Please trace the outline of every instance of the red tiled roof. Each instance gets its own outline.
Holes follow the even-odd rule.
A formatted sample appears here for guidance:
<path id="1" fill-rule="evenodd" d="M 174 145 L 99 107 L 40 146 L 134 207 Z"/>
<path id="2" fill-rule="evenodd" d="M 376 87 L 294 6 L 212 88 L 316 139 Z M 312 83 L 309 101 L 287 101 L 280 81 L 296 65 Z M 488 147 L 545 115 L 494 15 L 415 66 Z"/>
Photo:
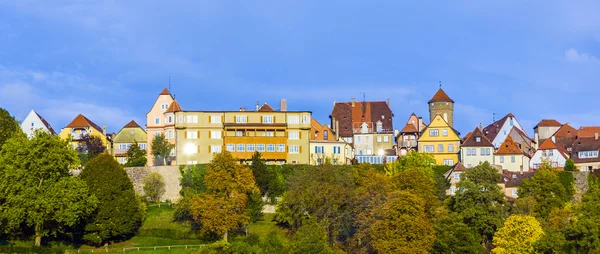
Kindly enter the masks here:
<path id="1" fill-rule="evenodd" d="M 539 127 L 559 127 L 563 125 L 559 122 L 553 119 L 542 119 L 535 127 L 534 125 L 534 129 L 535 129 Z"/>
<path id="2" fill-rule="evenodd" d="M 452 169 L 454 173 L 455 172 L 466 172 L 468 169 L 464 166 L 462 162 L 459 162 L 455 164 Z"/>
<path id="3" fill-rule="evenodd" d="M 539 146 L 538 150 L 557 150 L 561 153 L 563 157 L 568 158 L 568 151 L 563 147 L 559 145 L 558 145 L 550 139 L 546 139 L 543 144 Z"/>
<path id="4" fill-rule="evenodd" d="M 170 113 L 175 112 L 179 112 L 183 111 L 179 104 L 176 100 L 174 100 L 165 112 L 169 112 Z"/>
<path id="5" fill-rule="evenodd" d="M 167 88 L 164 88 L 160 94 L 161 95 L 171 95 L 171 94 Z"/>
<path id="6" fill-rule="evenodd" d="M 470 133 L 461 146 L 468 147 L 493 147 L 493 145 L 482 132 L 480 128 L 476 127 L 474 131 Z M 477 138 L 479 138 L 479 142 L 478 143 Z"/>
<path id="7" fill-rule="evenodd" d="M 496 137 L 501 129 L 502 127 L 509 118 L 510 117 L 514 118 L 514 114 L 510 113 L 506 115 L 506 116 L 499 120 L 487 126 L 483 129 L 483 132 L 489 140 L 493 142 Z"/>
<path id="8" fill-rule="evenodd" d="M 418 132 L 418 131 L 413 124 L 406 124 L 406 126 L 399 132 L 404 133 L 414 133 Z"/>
<path id="9" fill-rule="evenodd" d="M 596 133 L 600 134 L 600 126 L 583 126 L 579 128 L 578 132 L 578 136 L 581 137 L 594 137 Z"/>
<path id="10" fill-rule="evenodd" d="M 336 102 L 330 116 L 332 120 L 337 120 L 339 128 L 338 130 L 341 137 L 351 137 L 353 134 L 353 129 L 356 124 L 358 129 L 363 122 L 369 125 L 382 121 L 382 128 L 385 130 L 393 130 L 393 121 L 392 123 L 393 114 L 387 103 L 383 101 L 374 101 L 372 102 L 355 102 L 353 107 L 351 102 Z"/>
<path id="11" fill-rule="evenodd" d="M 442 88 L 440 88 L 435 94 L 432 98 L 428 103 L 437 102 L 450 102 L 454 103 L 454 101 L 444 92 Z"/>
<path id="12" fill-rule="evenodd" d="M 573 144 L 571 156 L 575 163 L 583 163 L 596 162 L 600 162 L 600 157 L 592 158 L 579 158 L 579 152 L 588 151 L 600 151 L 600 140 L 596 140 L 595 137 L 579 137 Z"/>
<path id="13" fill-rule="evenodd" d="M 265 112 L 273 112 L 275 111 L 271 106 L 266 103 L 264 103 L 258 110 L 258 111 Z"/>
<path id="14" fill-rule="evenodd" d="M 68 128 L 84 128 L 91 127 L 97 130 L 98 132 L 103 133 L 103 132 L 102 128 L 81 114 L 79 114 L 73 121 L 66 126 Z"/>
<path id="15" fill-rule="evenodd" d="M 35 113 L 42 122 L 52 135 L 56 135 L 57 134 L 50 124 L 40 115 L 38 113 L 34 111 Z"/>
<path id="16" fill-rule="evenodd" d="M 133 120 L 131 121 L 122 128 L 141 128 L 141 126 L 140 126 Z"/>
<path id="17" fill-rule="evenodd" d="M 565 124 L 563 125 L 552 135 L 558 138 L 559 137 L 575 137 L 577 134 L 577 129 L 574 128 L 568 124 Z"/>
<path id="18" fill-rule="evenodd" d="M 495 154 L 523 154 L 523 152 L 515 142 L 511 136 L 507 136 L 507 137 L 503 143 L 502 143 L 498 149 Z"/>

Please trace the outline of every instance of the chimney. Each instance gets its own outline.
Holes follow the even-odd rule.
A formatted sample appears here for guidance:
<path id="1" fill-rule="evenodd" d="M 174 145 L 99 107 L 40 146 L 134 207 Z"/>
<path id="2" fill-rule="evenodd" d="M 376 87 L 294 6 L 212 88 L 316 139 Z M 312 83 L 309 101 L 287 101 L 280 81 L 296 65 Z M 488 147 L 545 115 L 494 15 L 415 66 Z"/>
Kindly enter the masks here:
<path id="1" fill-rule="evenodd" d="M 552 142 L 556 142 L 556 140 L 555 136 L 552 136 L 551 138 Z"/>
<path id="2" fill-rule="evenodd" d="M 387 105 L 390 106 L 390 98 L 388 98 L 387 101 Z"/>
<path id="3" fill-rule="evenodd" d="M 351 106 L 354 107 L 355 107 L 355 98 L 352 98 L 351 101 Z"/>
<path id="4" fill-rule="evenodd" d="M 246 110 L 243 106 L 242 108 L 241 106 L 240 111 L 246 111 Z"/>
<path id="5" fill-rule="evenodd" d="M 598 140 L 599 136 L 598 132 L 595 132 L 594 136 L 595 140 Z"/>
<path id="6" fill-rule="evenodd" d="M 105 123 L 103 126 L 103 135 L 106 136 L 107 132 L 107 128 Z"/>
<path id="7" fill-rule="evenodd" d="M 280 111 L 284 112 L 287 111 L 287 103 L 286 99 L 281 99 L 280 102 Z"/>
<path id="8" fill-rule="evenodd" d="M 483 130 L 482 125 L 482 123 L 480 123 L 479 126 L 480 129 Z"/>
<path id="9" fill-rule="evenodd" d="M 534 134 L 534 138 L 536 145 L 536 150 L 537 148 L 540 144 L 539 143 L 539 135 L 536 131 Z"/>
<path id="10" fill-rule="evenodd" d="M 335 99 L 333 102 L 334 106 L 335 106 L 337 102 L 336 101 Z"/>
<path id="11" fill-rule="evenodd" d="M 256 105 L 256 111 L 258 111 L 260 107 L 259 108 L 259 103 L 257 100 Z"/>
<path id="12" fill-rule="evenodd" d="M 420 132 L 422 131 L 422 127 L 423 123 L 422 117 L 419 117 L 418 122 L 417 130 Z"/>

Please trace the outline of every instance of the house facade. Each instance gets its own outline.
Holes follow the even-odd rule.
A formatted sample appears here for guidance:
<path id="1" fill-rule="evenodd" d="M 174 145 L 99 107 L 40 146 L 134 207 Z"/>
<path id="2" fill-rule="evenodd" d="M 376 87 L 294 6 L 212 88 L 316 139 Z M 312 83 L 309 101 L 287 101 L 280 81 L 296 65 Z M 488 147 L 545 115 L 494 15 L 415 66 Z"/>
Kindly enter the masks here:
<path id="1" fill-rule="evenodd" d="M 529 171 L 530 167 L 530 159 L 529 155 L 521 150 L 519 144 L 514 141 L 510 135 L 505 140 L 496 151 L 494 157 L 494 165 L 500 166 L 501 168 L 510 172 L 524 172 Z"/>
<path id="2" fill-rule="evenodd" d="M 600 168 L 600 159 L 599 155 L 600 147 L 600 141 L 597 135 L 593 137 L 579 137 L 574 143 L 572 148 L 571 157 L 579 170 L 580 171 L 591 171 Z"/>
<path id="3" fill-rule="evenodd" d="M 320 124 L 317 120 L 311 118 L 310 143 L 310 165 L 321 165 L 327 161 L 334 165 L 339 165 L 350 164 L 353 157 L 351 145 L 342 139 L 336 138 L 336 136 L 329 126 Z"/>
<path id="4" fill-rule="evenodd" d="M 417 142 L 421 132 L 426 126 L 423 122 L 422 118 L 417 116 L 416 114 L 412 113 L 403 129 L 399 131 L 398 135 L 396 136 L 397 154 L 400 156 L 406 155 L 409 151 L 418 150 Z"/>
<path id="5" fill-rule="evenodd" d="M 460 142 L 459 133 L 454 129 L 443 119 L 441 115 L 436 115 L 432 122 L 423 130 L 418 140 L 418 146 L 419 152 L 428 153 L 432 154 L 436 161 L 436 165 L 447 165 L 451 166 L 458 162 L 458 157 L 460 150 Z"/>
<path id="6" fill-rule="evenodd" d="M 450 185 L 450 187 L 446 190 L 446 194 L 449 195 L 455 195 L 456 191 L 458 191 L 457 185 L 459 181 L 460 182 L 462 174 L 464 174 L 468 169 L 460 162 L 458 162 L 448 171 L 444 174 Z"/>
<path id="7" fill-rule="evenodd" d="M 567 159 L 569 158 L 569 154 L 566 149 L 558 145 L 554 142 L 556 138 L 551 138 L 545 140 L 539 147 L 532 158 L 530 164 L 530 168 L 536 169 L 540 167 L 545 160 L 550 163 L 552 167 L 557 168 L 563 168 Z"/>
<path id="8" fill-rule="evenodd" d="M 152 107 L 146 116 L 147 122 L 146 121 L 147 141 L 146 140 L 147 148 L 147 159 L 148 161 L 147 165 L 155 165 L 154 159 L 151 153 L 152 149 L 152 143 L 155 137 L 163 133 L 167 139 L 171 144 L 175 144 L 176 139 L 175 135 L 174 126 L 175 119 L 171 114 L 171 118 L 167 118 L 166 113 L 169 108 L 175 101 L 169 90 L 165 88 L 159 95 Z M 166 164 L 176 165 L 176 161 L 173 159 L 176 152 L 174 148 L 171 154 L 171 159 Z"/>
<path id="9" fill-rule="evenodd" d="M 494 155 L 495 149 L 493 145 L 487 138 L 479 127 L 478 127 L 467 136 L 461 145 L 460 151 L 462 152 L 460 157 L 465 167 L 470 168 L 479 165 L 479 164 L 488 161 L 492 166 L 494 163 Z"/>
<path id="10" fill-rule="evenodd" d="M 483 132 L 486 137 L 491 141 L 495 148 L 499 148 L 511 131 L 513 127 L 518 129 L 524 132 L 524 130 L 521 125 L 516 119 L 511 112 L 501 119 L 492 123 L 484 128 L 483 127 Z"/>
<path id="11" fill-rule="evenodd" d="M 39 130 L 47 132 L 53 135 L 57 134 L 48 122 L 40 115 L 35 111 L 31 110 L 27 117 L 22 121 L 20 126 L 23 132 L 30 138 L 32 137 L 36 130 Z"/>
<path id="12" fill-rule="evenodd" d="M 113 153 L 116 160 L 121 164 L 127 163 L 127 152 L 133 144 L 137 143 L 141 150 L 147 150 L 147 133 L 142 127 L 132 120 L 127 124 L 114 136 L 113 141 Z"/>
<path id="13" fill-rule="evenodd" d="M 544 119 L 534 126 L 534 139 L 537 144 L 542 144 L 545 140 L 550 138 L 562 127 L 561 123 L 553 119 Z"/>
<path id="14" fill-rule="evenodd" d="M 102 128 L 80 113 L 77 117 L 64 128 L 61 131 L 59 135 L 62 139 L 70 140 L 70 145 L 74 148 L 80 147 L 83 143 L 82 144 L 83 139 L 86 135 L 91 136 L 97 137 L 101 140 L 103 145 L 106 147 L 106 151 L 111 151 L 112 149 L 111 144 L 108 139 L 106 135 L 106 127 Z"/>

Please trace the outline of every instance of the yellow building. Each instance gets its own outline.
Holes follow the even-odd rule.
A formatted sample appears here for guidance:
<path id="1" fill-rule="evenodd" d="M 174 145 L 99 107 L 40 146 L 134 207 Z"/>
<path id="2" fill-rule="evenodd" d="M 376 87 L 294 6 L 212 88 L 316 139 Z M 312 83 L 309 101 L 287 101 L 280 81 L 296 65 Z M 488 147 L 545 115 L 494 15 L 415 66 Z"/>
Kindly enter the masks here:
<path id="1" fill-rule="evenodd" d="M 441 115 L 436 115 L 433 120 L 423 131 L 418 140 L 418 146 L 419 152 L 430 153 L 433 155 L 436 160 L 436 164 L 441 165 L 449 165 L 451 166 L 458 162 L 458 154 L 460 150 L 460 142 L 459 133 L 446 122 Z"/>
<path id="2" fill-rule="evenodd" d="M 321 125 L 317 120 L 313 119 L 311 120 L 310 141 L 310 165 L 319 165 L 324 164 L 328 159 L 332 165 L 339 165 L 350 164 L 353 156 L 352 146 L 341 138 L 337 138 L 335 134 L 328 125 Z"/>
<path id="3" fill-rule="evenodd" d="M 59 136 L 64 139 L 70 139 L 71 146 L 75 148 L 79 147 L 81 144 L 85 135 L 93 136 L 100 138 L 100 139 L 107 150 L 105 151 L 111 152 L 111 145 L 106 136 L 106 128 L 103 129 L 99 126 L 80 113 L 75 119 L 64 128 L 60 132 Z"/>

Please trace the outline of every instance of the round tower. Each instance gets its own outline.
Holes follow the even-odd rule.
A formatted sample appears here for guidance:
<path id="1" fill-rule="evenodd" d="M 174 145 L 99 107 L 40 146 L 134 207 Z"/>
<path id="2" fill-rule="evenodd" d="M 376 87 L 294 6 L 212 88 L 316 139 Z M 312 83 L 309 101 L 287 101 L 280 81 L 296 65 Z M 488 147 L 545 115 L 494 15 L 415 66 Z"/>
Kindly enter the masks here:
<path id="1" fill-rule="evenodd" d="M 432 122 L 436 115 L 440 115 L 452 128 L 453 125 L 454 101 L 445 93 L 441 87 L 440 88 L 428 103 L 429 105 L 430 119 L 430 123 Z"/>

